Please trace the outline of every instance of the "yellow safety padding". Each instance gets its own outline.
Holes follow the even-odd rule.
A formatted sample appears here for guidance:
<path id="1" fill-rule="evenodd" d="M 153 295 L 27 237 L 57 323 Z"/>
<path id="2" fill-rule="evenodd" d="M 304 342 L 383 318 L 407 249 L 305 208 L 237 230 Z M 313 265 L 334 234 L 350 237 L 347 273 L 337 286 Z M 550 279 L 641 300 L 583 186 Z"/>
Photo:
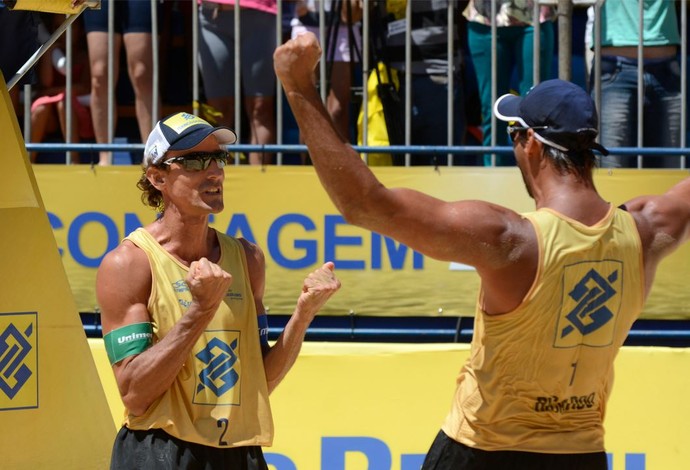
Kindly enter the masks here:
<path id="1" fill-rule="evenodd" d="M 0 140 L 3 150 L 3 183 L 0 188 L 0 315 L 0 428 L 4 431 L 0 440 L 1 468 L 12 469 L 90 469 L 107 468 L 112 444 L 116 431 L 65 273 L 43 203 L 41 199 L 4 80 L 0 74 Z"/>

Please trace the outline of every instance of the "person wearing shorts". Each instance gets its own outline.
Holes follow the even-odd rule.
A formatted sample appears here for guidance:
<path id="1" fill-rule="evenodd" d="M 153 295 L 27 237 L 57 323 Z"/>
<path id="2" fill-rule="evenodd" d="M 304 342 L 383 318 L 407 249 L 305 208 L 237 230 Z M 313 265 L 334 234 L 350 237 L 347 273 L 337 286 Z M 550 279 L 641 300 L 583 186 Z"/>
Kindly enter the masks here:
<path id="1" fill-rule="evenodd" d="M 142 142 L 146 139 L 153 126 L 153 83 L 152 26 L 151 3 L 146 1 L 122 0 L 114 2 L 114 28 L 113 87 L 116 86 L 119 75 L 120 53 L 123 43 L 126 50 L 128 73 L 135 97 L 135 112 Z M 102 0 L 100 10 L 88 9 L 83 13 L 85 31 L 86 31 L 92 81 L 91 94 L 91 111 L 96 143 L 108 143 L 108 22 L 109 0 Z M 99 153 L 99 165 L 108 165 L 112 161 L 109 151 Z M 116 123 L 116 103 L 113 117 Z"/>
<path id="2" fill-rule="evenodd" d="M 13 12 L 0 1 L 0 46 L 0 67 L 5 83 L 9 82 L 19 70 L 38 49 L 39 45 L 38 38 L 38 29 L 39 19 L 38 12 L 18 10 Z M 22 86 L 26 84 L 33 84 L 37 81 L 32 67 L 10 91 L 10 98 L 16 114 L 19 104 L 19 93 Z"/>
<path id="3" fill-rule="evenodd" d="M 275 0 L 240 0 L 240 67 L 239 75 L 241 96 L 248 122 L 250 144 L 263 145 L 275 143 L 276 138 L 275 109 L 276 81 L 272 66 L 272 55 L 276 45 L 276 19 L 277 9 Z M 199 64 L 205 96 L 209 105 L 220 113 L 216 123 L 235 128 L 235 82 L 237 75 L 235 68 L 235 45 L 234 0 L 201 1 L 199 8 Z M 272 162 L 272 154 L 260 152 L 249 152 L 249 164 L 264 164 Z"/>

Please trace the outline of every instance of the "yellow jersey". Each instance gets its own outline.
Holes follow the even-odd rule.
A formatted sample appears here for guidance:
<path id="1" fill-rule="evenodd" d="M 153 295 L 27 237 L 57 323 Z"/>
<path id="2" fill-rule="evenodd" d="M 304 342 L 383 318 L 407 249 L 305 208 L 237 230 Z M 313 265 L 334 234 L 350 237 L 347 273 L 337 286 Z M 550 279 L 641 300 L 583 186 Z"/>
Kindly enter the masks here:
<path id="1" fill-rule="evenodd" d="M 273 424 L 259 338 L 256 308 L 250 284 L 244 248 L 238 240 L 217 232 L 221 250 L 219 266 L 233 275 L 233 281 L 217 312 L 195 345 L 191 354 L 170 388 L 152 404 L 143 416 L 133 416 L 126 411 L 124 425 L 130 429 L 143 430 L 158 428 L 175 437 L 187 441 L 213 447 L 271 446 L 273 437 Z M 148 307 L 153 325 L 154 344 L 165 336 L 185 313 L 192 300 L 191 294 L 185 280 L 189 268 L 171 256 L 144 228 L 139 228 L 126 238 L 144 251 L 149 259 L 152 273 L 152 287 Z"/>
<path id="2" fill-rule="evenodd" d="M 448 436 L 468 446 L 485 450 L 510 450 L 549 453 L 582 453 L 604 451 L 604 415 L 613 380 L 614 360 L 632 325 L 642 310 L 644 302 L 644 284 L 641 242 L 634 219 L 623 209 L 612 207 L 602 221 L 589 227 L 547 208 L 524 214 L 536 230 L 539 248 L 539 263 L 534 283 L 520 305 L 510 313 L 491 316 L 480 310 L 481 294 L 477 304 L 470 356 L 459 374 L 451 411 L 442 428 Z"/>

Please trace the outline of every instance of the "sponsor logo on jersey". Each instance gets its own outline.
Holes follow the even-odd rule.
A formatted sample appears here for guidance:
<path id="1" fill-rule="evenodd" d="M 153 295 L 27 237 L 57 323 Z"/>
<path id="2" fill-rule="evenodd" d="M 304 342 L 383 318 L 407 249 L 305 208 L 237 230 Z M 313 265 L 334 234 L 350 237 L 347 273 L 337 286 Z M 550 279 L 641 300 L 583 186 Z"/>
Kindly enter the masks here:
<path id="1" fill-rule="evenodd" d="M 582 345 L 594 347 L 602 347 L 610 345 L 613 341 L 615 330 L 615 318 L 620 308 L 622 289 L 622 262 L 614 260 L 579 263 L 565 267 L 563 282 L 564 295 L 555 338 L 555 347 L 564 348 Z"/>
<path id="2" fill-rule="evenodd" d="M 201 351 L 197 353 L 195 357 L 199 361 L 201 368 L 198 373 L 194 404 L 217 404 L 240 405 L 240 391 L 241 366 L 239 358 L 240 331 L 223 331 L 222 340 L 217 336 L 213 337 Z"/>

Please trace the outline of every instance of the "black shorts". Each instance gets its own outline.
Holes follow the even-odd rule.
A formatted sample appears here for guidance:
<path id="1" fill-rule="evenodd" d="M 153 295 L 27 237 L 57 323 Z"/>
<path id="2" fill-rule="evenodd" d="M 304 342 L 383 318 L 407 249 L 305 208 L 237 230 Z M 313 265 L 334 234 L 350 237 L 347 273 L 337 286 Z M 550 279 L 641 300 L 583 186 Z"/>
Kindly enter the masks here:
<path id="1" fill-rule="evenodd" d="M 37 32 L 39 17 L 35 11 L 11 10 L 5 7 L 0 7 L 0 67 L 6 83 L 10 81 L 19 70 L 38 49 L 40 45 L 37 36 Z M 32 67 L 16 85 L 31 84 L 35 83 L 34 67 Z"/>
<path id="2" fill-rule="evenodd" d="M 422 466 L 422 470 L 500 470 L 504 469 L 523 470 L 608 470 L 606 452 L 601 452 L 578 454 L 554 454 L 514 451 L 488 451 L 472 448 L 462 444 L 450 438 L 440 431 L 433 443 Z"/>
<path id="3" fill-rule="evenodd" d="M 116 0 L 114 6 L 114 32 L 118 34 L 135 33 L 152 33 L 152 27 L 151 2 L 147 0 Z M 86 9 L 82 15 L 84 19 L 84 27 L 86 32 L 108 32 L 108 4 L 109 0 L 102 0 L 100 10 L 92 9 Z M 160 4 L 158 4 L 159 16 L 160 19 Z"/>
<path id="4" fill-rule="evenodd" d="M 232 448 L 217 448 L 184 441 L 171 436 L 160 429 L 155 429 L 144 431 L 132 430 L 122 426 L 116 437 L 112 453 L 110 470 L 205 470 L 226 469 L 249 470 L 269 470 L 260 446 L 252 446 Z"/>

